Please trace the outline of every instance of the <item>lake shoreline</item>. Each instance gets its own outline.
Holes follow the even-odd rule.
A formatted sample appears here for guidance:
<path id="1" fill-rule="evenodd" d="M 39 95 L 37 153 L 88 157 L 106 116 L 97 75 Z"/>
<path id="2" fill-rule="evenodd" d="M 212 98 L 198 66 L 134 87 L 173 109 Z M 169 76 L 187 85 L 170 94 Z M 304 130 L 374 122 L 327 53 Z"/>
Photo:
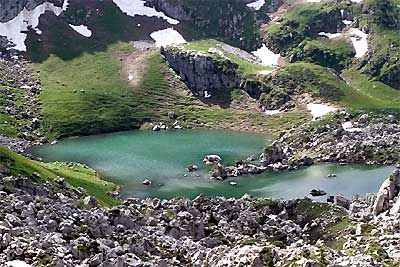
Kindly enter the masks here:
<path id="1" fill-rule="evenodd" d="M 357 173 L 359 168 L 367 170 L 380 169 L 384 170 L 376 177 L 385 177 L 392 166 L 373 166 L 357 165 L 343 166 L 332 164 L 316 164 L 307 168 L 301 168 L 295 171 L 273 171 L 255 175 L 246 175 L 228 179 L 224 181 L 213 181 L 209 179 L 211 166 L 204 165 L 202 160 L 206 154 L 222 154 L 223 163 L 228 165 L 236 160 L 257 154 L 266 143 L 261 141 L 255 145 L 251 151 L 246 149 L 247 145 L 241 146 L 234 142 L 227 142 L 228 137 L 236 136 L 242 142 L 248 142 L 249 136 L 245 134 L 220 131 L 193 131 L 155 132 L 127 132 L 65 140 L 55 145 L 48 145 L 49 151 L 57 151 L 63 155 L 56 147 L 61 145 L 63 149 L 69 150 L 72 146 L 77 146 L 77 150 L 68 152 L 66 158 L 49 154 L 46 158 L 61 161 L 76 161 L 86 164 L 101 174 L 102 179 L 120 185 L 122 189 L 121 194 L 122 198 L 131 197 L 137 197 L 141 198 L 152 197 L 169 199 L 181 195 L 192 198 L 203 193 L 211 195 L 224 195 L 228 197 L 240 197 L 244 194 L 255 192 L 255 196 L 281 198 L 282 196 L 257 193 L 260 188 L 276 187 L 280 180 L 287 182 L 279 186 L 285 188 L 290 187 L 293 179 L 297 179 L 306 185 L 302 190 L 302 194 L 285 198 L 287 199 L 308 196 L 311 189 L 324 189 L 329 194 L 344 193 L 346 196 L 346 191 L 330 190 L 324 187 L 328 175 L 339 172 L 339 176 L 341 170 L 351 170 L 344 177 L 351 175 L 353 168 Z M 220 139 L 214 143 L 209 143 L 200 151 L 195 146 L 198 139 L 204 143 L 211 139 L 214 134 Z M 199 171 L 189 172 L 185 169 L 188 164 L 195 164 L 200 167 Z M 107 147 L 105 151 L 88 152 L 92 146 Z M 222 140 L 226 143 L 227 147 L 215 147 Z M 376 189 L 371 187 L 359 193 L 372 192 Z M 146 179 L 153 183 L 146 186 L 141 183 Z M 323 184 L 312 184 L 314 178 Z M 168 159 L 172 155 L 179 155 L 177 159 Z M 81 153 L 78 158 L 71 157 L 77 153 Z M 339 177 L 336 182 L 340 184 L 343 177 Z M 119 164 L 127 160 L 127 166 Z M 229 182 L 236 182 L 236 186 L 230 185 Z M 252 139 L 260 135 L 250 135 Z M 243 154 L 234 154 L 239 150 Z M 208 150 L 211 146 L 215 150 Z M 318 176 L 318 172 L 325 173 Z M 115 139 L 120 140 L 114 144 Z M 333 183 L 337 178 L 332 178 Z M 148 151 L 154 151 L 154 155 Z M 196 137 L 197 134 L 203 137 Z M 360 176 L 364 175 L 361 171 Z"/>

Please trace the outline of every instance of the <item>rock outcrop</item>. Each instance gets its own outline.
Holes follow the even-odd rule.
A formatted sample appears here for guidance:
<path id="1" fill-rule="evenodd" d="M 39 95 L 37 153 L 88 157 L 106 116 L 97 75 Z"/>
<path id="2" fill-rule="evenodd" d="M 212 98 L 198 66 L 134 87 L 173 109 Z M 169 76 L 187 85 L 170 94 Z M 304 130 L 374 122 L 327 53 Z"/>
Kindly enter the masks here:
<path id="1" fill-rule="evenodd" d="M 258 59 L 246 52 L 237 48 L 225 44 L 221 44 L 219 49 L 212 48 L 207 52 L 188 50 L 182 47 L 169 46 L 161 48 L 161 52 L 171 67 L 182 79 L 196 96 L 206 99 L 212 98 L 216 95 L 224 101 L 227 101 L 226 94 L 235 89 L 240 89 L 246 91 L 252 97 L 256 99 L 260 98 L 262 92 L 268 91 L 263 81 L 255 78 L 248 77 L 240 73 L 239 66 L 224 54 L 234 55 L 249 63 L 258 64 Z"/>
<path id="2" fill-rule="evenodd" d="M 228 59 L 220 58 L 216 58 L 206 53 L 194 51 L 188 51 L 175 47 L 167 47 L 161 48 L 161 52 L 170 65 L 181 78 L 196 95 L 203 98 L 207 98 L 224 91 L 229 91 L 234 88 L 238 88 L 240 84 L 240 78 L 237 73 L 238 65 Z"/>
<path id="3" fill-rule="evenodd" d="M 376 116 L 372 118 L 364 114 L 353 117 L 342 110 L 338 112 L 332 115 L 332 119 L 329 122 L 315 125 L 307 125 L 282 133 L 280 138 L 273 144 L 266 148 L 262 156 L 262 161 L 269 165 L 274 163 L 275 167 L 279 165 L 279 169 L 290 169 L 300 166 L 307 166 L 317 162 L 357 163 L 378 164 L 394 164 L 400 160 L 400 126 L 397 121 L 395 116 L 391 115 Z"/>
<path id="4" fill-rule="evenodd" d="M 389 209 L 390 208 L 390 204 L 389 202 L 393 200 L 399 194 L 400 190 L 400 166 L 399 164 L 394 172 L 394 173 L 389 176 L 384 182 L 381 186 L 378 192 L 374 203 L 373 210 L 376 215 L 377 215 Z M 395 206 L 393 211 L 395 214 L 397 209 L 400 209 L 396 206 L 400 205 L 400 204 L 397 203 Z"/>

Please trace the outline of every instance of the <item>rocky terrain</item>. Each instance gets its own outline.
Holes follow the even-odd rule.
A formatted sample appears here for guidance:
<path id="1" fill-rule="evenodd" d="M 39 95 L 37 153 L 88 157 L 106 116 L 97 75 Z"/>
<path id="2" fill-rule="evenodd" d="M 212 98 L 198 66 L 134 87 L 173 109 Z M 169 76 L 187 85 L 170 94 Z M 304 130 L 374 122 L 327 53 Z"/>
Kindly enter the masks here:
<path id="1" fill-rule="evenodd" d="M 261 156 L 261 161 L 271 167 L 281 169 L 290 168 L 294 166 L 306 166 L 318 162 L 358 163 L 375 164 L 393 164 L 399 160 L 400 152 L 399 136 L 400 130 L 399 125 L 395 116 L 391 115 L 376 117 L 371 117 L 367 114 L 352 116 L 345 112 L 337 112 L 331 118 L 328 123 L 320 123 L 316 122 L 306 126 L 285 133 L 268 148 L 264 152 Z"/>
<path id="2" fill-rule="evenodd" d="M 95 197 L 86 197 L 81 189 L 73 189 L 61 178 L 57 178 L 54 183 L 35 184 L 30 178 L 7 176 L 7 168 L 2 168 L 0 182 L 0 264 L 14 266 L 21 261 L 37 266 L 291 266 L 391 266 L 400 259 L 398 231 L 400 226 L 399 207 L 400 169 L 396 170 L 383 185 L 378 194 L 370 194 L 366 199 L 357 198 L 352 201 L 340 196 L 336 197 L 336 205 L 315 203 L 308 199 L 285 201 L 253 198 L 247 195 L 239 199 L 200 196 L 193 200 L 178 198 L 170 200 L 148 199 L 126 199 L 122 205 L 109 209 L 99 208 Z"/>
<path id="3" fill-rule="evenodd" d="M 0 114 L 4 120 L 0 122 L 1 128 L 5 133 L 13 133 L 7 136 L 0 134 L 0 144 L 20 153 L 26 150 L 27 147 L 36 144 L 41 144 L 47 142 L 47 140 L 39 129 L 41 119 L 39 103 L 37 97 L 42 90 L 40 83 L 36 77 L 29 68 L 28 61 L 16 55 L 10 57 L 6 55 L 0 58 L 0 105 L 1 107 Z"/>
<path id="4" fill-rule="evenodd" d="M 281 133 L 273 144 L 265 148 L 259 158 L 252 156 L 231 166 L 222 166 L 218 155 L 210 162 L 212 179 L 219 179 L 268 171 L 290 170 L 323 162 L 395 165 L 400 159 L 400 132 L 397 95 L 399 76 L 398 5 L 393 1 L 358 3 L 339 1 L 310 4 L 296 3 L 293 12 L 271 22 L 270 17 L 284 2 L 279 0 L 268 1 L 258 10 L 246 6 L 251 0 L 217 1 L 147 0 L 143 10 L 152 7 L 179 21 L 175 28 L 191 39 L 216 38 L 246 50 L 220 43 L 217 49 L 185 49 L 185 45 L 163 47 L 160 51 L 145 49 L 146 57 L 140 64 L 144 66 L 140 78 L 129 72 L 125 75 L 132 85 L 120 77 L 119 72 L 125 57 L 137 57 L 129 41 L 151 39 L 148 35 L 171 25 L 159 18 L 149 17 L 143 14 L 129 16 L 112 1 L 108 0 L 85 5 L 84 1 L 71 1 L 72 8 L 59 17 L 48 14 L 40 18 L 40 29 L 29 29 L 26 55 L 19 55 L 6 49 L 0 54 L 0 145 L 23 155 L 30 146 L 45 143 L 56 136 L 83 135 L 119 130 L 133 122 L 137 128 L 144 122 L 168 118 L 175 130 L 183 128 L 176 120 L 190 118 L 200 125 L 204 119 L 213 120 L 233 117 L 223 109 L 206 109 L 208 99 L 218 96 L 224 103 L 232 101 L 232 92 L 240 88 L 251 98 L 251 113 L 243 113 L 239 119 L 243 121 L 259 112 L 264 115 L 250 124 L 262 124 L 261 120 L 270 120 L 263 111 L 277 111 L 277 116 L 288 111 L 305 112 L 305 105 L 312 101 L 329 102 L 340 110 L 302 125 L 296 121 L 292 129 Z M 338 266 L 400 266 L 400 165 L 385 181 L 377 193 L 351 199 L 338 195 L 328 197 L 329 203 L 314 202 L 310 199 L 282 200 L 263 199 L 245 195 L 239 199 L 199 196 L 192 200 L 179 197 L 170 200 L 129 198 L 120 200 L 116 187 L 109 186 L 93 171 L 91 179 L 104 186 L 88 191 L 88 180 L 75 180 L 89 167 L 71 163 L 56 163 L 52 166 L 29 160 L 19 155 L 7 157 L 8 153 L 0 153 L 0 266 L 191 266 Z M 368 34 L 369 51 L 363 57 L 354 59 L 356 53 L 348 38 L 362 38 L 346 36 L 340 41 L 322 38 L 320 32 L 335 34 L 346 31 L 351 26 Z M 26 8 L 30 11 L 45 1 L 39 0 L 0 1 L 0 22 L 8 22 Z M 274 52 L 285 56 L 288 65 L 278 69 L 266 68 L 250 52 L 260 47 L 263 41 Z M 177 80 L 169 70 L 165 60 L 187 85 L 197 99 L 193 98 L 190 106 L 186 94 L 192 96 L 190 92 L 177 92 Z M 350 67 L 365 79 L 354 82 L 343 75 Z M 100 197 L 96 198 L 89 194 L 98 191 L 115 202 L 107 209 Z M 71 21 L 87 29 L 93 38 L 79 34 L 70 26 Z M 151 127 L 155 131 L 169 128 L 161 122 Z M 43 105 L 49 106 L 46 125 L 43 112 Z M 6 48 L 8 41 L 0 36 L 0 47 Z M 62 7 L 63 0 L 47 1 Z M 38 170 L 49 174 L 46 178 Z M 86 185 L 86 190 L 75 184 Z M 61 98 L 51 98 L 58 93 Z"/>

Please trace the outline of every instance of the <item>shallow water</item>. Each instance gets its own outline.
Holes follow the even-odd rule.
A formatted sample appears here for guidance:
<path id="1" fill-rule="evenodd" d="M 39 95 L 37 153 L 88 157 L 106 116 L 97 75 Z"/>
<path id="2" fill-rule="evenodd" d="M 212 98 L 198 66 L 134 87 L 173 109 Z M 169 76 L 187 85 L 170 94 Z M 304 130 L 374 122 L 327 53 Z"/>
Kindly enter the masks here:
<path id="1" fill-rule="evenodd" d="M 34 154 L 48 161 L 72 161 L 84 163 L 97 170 L 108 180 L 123 186 L 123 196 L 170 198 L 181 196 L 192 198 L 202 193 L 207 195 L 233 197 L 239 197 L 246 193 L 262 197 L 284 198 L 288 199 L 307 196 L 310 190 L 314 188 L 323 189 L 329 194 L 341 193 L 348 196 L 377 191 L 381 183 L 392 171 L 393 167 L 377 167 L 353 165 L 349 166 L 341 166 L 333 164 L 317 165 L 291 172 L 269 173 L 252 176 L 245 176 L 224 181 L 215 181 L 207 179 L 209 168 L 201 162 L 206 154 L 219 154 L 223 159 L 225 164 L 232 164 L 235 160 L 244 159 L 253 154 L 258 155 L 264 146 L 272 141 L 267 136 L 254 134 L 218 131 L 185 131 L 167 132 L 133 131 L 65 140 L 55 145 L 46 145 L 35 149 Z M 185 178 L 185 167 L 190 164 L 195 164 L 200 167 L 199 171 L 191 173 Z M 148 187 L 141 184 L 144 179 L 149 179 L 154 183 Z M 326 178 L 330 173 L 337 173 L 337 178 Z M 233 179 L 239 184 L 235 186 L 228 185 Z"/>

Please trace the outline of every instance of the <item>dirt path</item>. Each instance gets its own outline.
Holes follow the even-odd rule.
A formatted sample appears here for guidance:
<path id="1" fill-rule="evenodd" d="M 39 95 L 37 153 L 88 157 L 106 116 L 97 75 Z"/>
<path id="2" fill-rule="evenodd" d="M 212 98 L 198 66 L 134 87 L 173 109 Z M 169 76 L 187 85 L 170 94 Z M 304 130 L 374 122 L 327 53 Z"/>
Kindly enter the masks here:
<path id="1" fill-rule="evenodd" d="M 139 86 L 141 81 L 143 77 L 146 72 L 146 67 L 147 69 L 146 63 L 151 53 L 150 51 L 135 50 L 134 52 L 127 57 L 123 59 L 123 66 L 121 70 L 121 74 L 124 79 L 127 80 L 132 87 L 136 87 Z"/>

